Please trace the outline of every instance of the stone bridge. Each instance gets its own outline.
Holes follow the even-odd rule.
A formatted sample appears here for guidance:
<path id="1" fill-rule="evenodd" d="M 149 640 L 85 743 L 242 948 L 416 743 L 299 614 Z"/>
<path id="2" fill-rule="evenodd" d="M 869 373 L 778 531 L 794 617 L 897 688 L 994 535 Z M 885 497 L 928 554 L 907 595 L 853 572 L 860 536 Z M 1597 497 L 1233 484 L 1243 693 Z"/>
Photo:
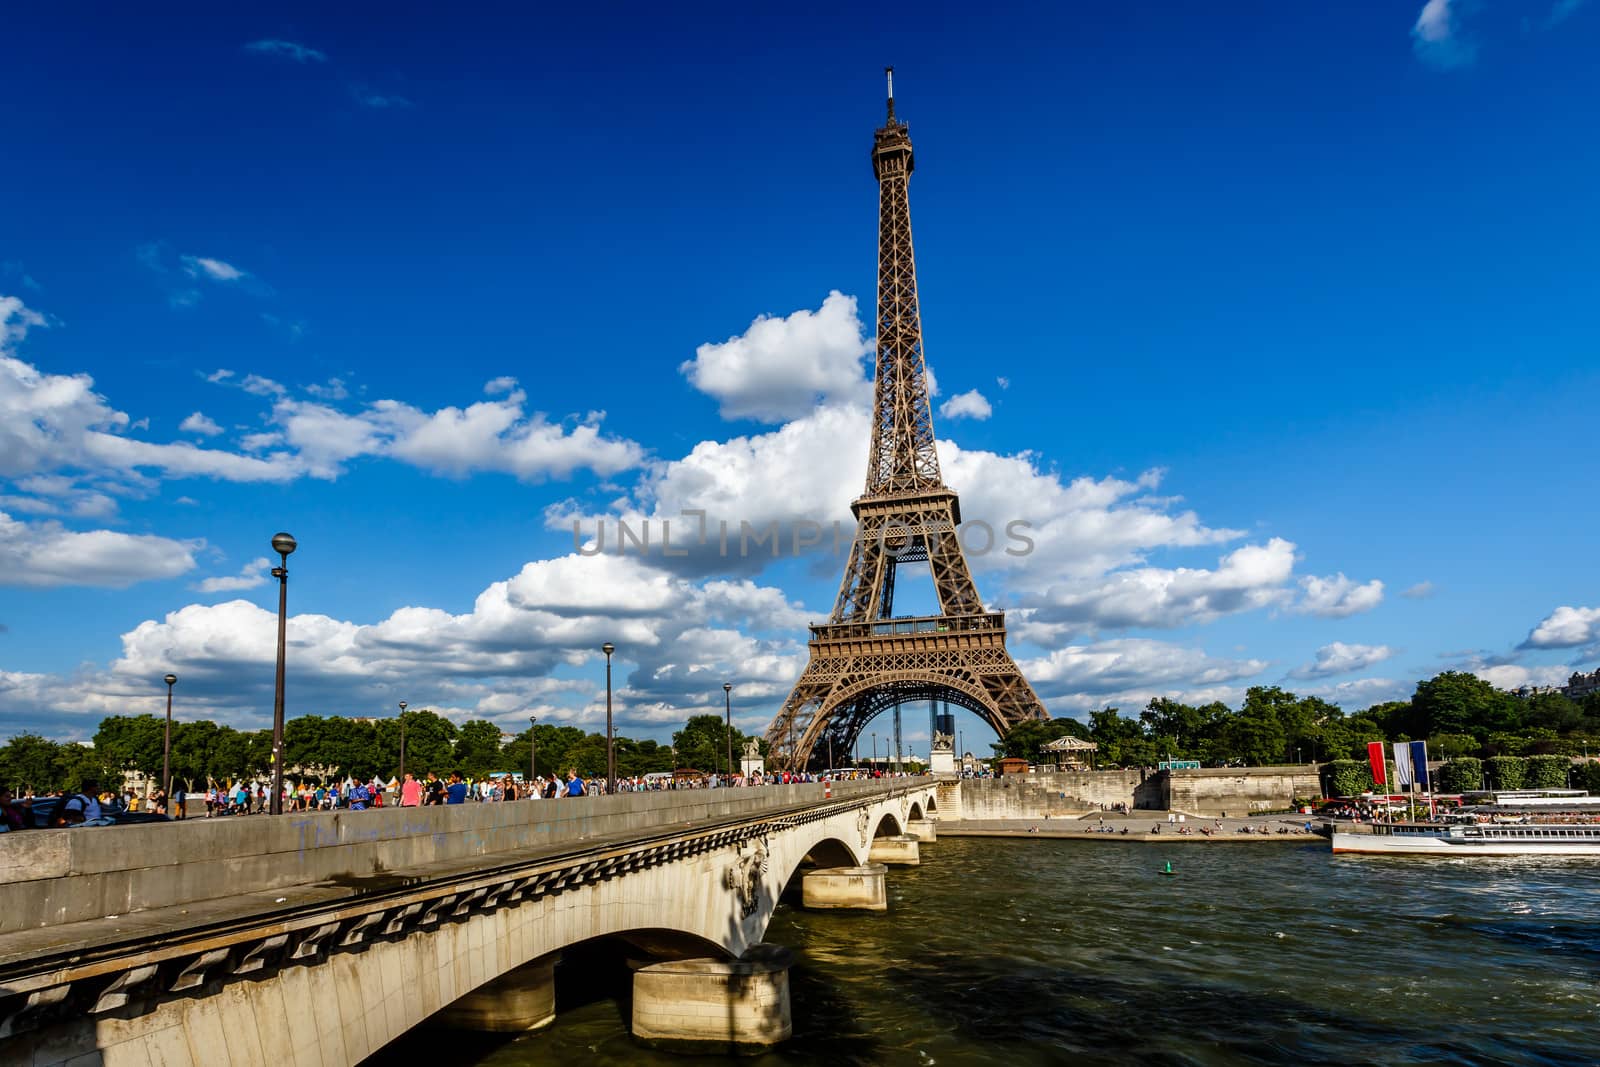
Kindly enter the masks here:
<path id="1" fill-rule="evenodd" d="M 760 943 L 781 894 L 799 875 L 806 906 L 884 908 L 884 862 L 917 863 L 918 841 L 932 840 L 937 793 L 929 778 L 782 787 L 627 794 L 611 797 L 207 820 L 102 829 L 71 829 L 0 835 L 0 1062 L 45 1065 L 329 1065 L 358 1063 L 429 1018 L 480 1029 L 531 1029 L 553 1019 L 556 967 L 562 950 L 601 938 L 617 939 L 634 973 L 633 1022 L 636 1037 L 662 1045 L 714 1048 L 768 1045 L 789 1033 L 785 951 Z"/>

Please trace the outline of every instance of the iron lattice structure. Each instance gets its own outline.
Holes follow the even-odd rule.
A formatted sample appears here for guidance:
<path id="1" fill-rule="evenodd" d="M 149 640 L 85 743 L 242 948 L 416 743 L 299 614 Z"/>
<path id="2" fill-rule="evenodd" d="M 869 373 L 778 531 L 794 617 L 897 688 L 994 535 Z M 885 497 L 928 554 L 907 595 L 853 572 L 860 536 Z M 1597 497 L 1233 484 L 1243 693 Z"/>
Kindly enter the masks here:
<path id="1" fill-rule="evenodd" d="M 814 753 L 849 753 L 866 724 L 886 708 L 925 700 L 944 700 L 972 711 L 1002 734 L 1019 722 L 1050 716 L 1006 649 L 1004 613 L 985 611 L 956 533 L 961 521 L 958 495 L 943 484 L 936 452 L 921 329 L 908 194 L 914 156 L 907 126 L 895 118 L 891 79 L 886 126 L 877 130 L 871 157 L 879 188 L 877 347 L 871 440 L 865 490 L 851 505 L 858 527 L 829 623 L 811 626 L 808 666 L 766 733 L 772 765 L 794 771 L 811 766 Z M 893 613 L 896 567 L 905 563 L 929 565 L 939 606 L 938 616 L 896 617 Z"/>

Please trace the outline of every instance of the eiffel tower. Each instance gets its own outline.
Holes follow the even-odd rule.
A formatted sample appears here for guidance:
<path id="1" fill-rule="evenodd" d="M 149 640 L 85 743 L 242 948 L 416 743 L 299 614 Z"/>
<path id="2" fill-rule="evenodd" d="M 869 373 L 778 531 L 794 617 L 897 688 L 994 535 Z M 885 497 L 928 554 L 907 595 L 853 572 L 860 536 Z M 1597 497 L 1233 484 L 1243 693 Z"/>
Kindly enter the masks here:
<path id="1" fill-rule="evenodd" d="M 888 68 L 887 124 L 876 131 L 871 157 L 880 195 L 876 372 L 871 440 L 865 490 L 851 505 L 858 525 L 830 622 L 811 626 L 808 666 L 766 733 L 772 765 L 789 770 L 803 770 L 828 752 L 849 753 L 868 721 L 893 706 L 939 699 L 971 710 L 1002 735 L 1018 722 L 1050 716 L 1005 647 L 1005 613 L 984 610 L 956 532 L 961 520 L 958 495 L 942 481 L 935 445 L 922 340 L 908 197 L 914 153 L 906 124 L 895 119 L 892 74 Z M 895 571 L 902 564 L 926 564 L 931 571 L 940 614 L 921 617 L 894 616 Z"/>

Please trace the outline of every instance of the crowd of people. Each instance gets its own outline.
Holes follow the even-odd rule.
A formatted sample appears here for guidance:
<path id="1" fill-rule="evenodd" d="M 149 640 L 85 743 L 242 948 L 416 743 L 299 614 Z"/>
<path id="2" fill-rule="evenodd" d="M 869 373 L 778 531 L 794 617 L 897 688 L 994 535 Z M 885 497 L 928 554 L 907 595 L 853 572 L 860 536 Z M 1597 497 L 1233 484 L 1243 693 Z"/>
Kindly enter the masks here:
<path id="1" fill-rule="evenodd" d="M 604 796 L 609 790 L 605 777 L 584 777 L 571 767 L 564 776 L 554 773 L 528 780 L 516 775 L 468 776 L 456 771 L 444 777 L 434 772 L 388 779 L 285 782 L 284 812 L 358 811 L 395 806 L 406 807 Z M 9 788 L 0 787 L 0 832 L 46 827 L 114 824 L 123 813 L 180 819 L 200 814 L 193 810 L 203 803 L 205 818 L 260 814 L 270 810 L 271 783 L 267 781 L 242 779 L 225 783 L 210 783 L 204 791 L 192 792 L 176 781 L 170 797 L 158 786 L 143 796 L 130 789 L 121 793 L 99 790 L 96 783 L 86 783 L 81 791 L 36 796 L 30 788 L 17 798 Z M 618 777 L 613 785 L 616 793 L 650 792 L 668 790 L 735 788 L 909 776 L 880 770 L 844 770 L 825 774 L 778 772 L 749 775 L 663 773 Z"/>

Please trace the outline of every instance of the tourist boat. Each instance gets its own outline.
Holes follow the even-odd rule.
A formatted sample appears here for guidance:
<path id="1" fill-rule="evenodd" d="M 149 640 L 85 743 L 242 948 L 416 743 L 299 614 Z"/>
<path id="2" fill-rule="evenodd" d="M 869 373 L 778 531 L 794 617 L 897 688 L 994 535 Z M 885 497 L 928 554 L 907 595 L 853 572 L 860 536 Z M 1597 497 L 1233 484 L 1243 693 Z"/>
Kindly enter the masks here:
<path id="1" fill-rule="evenodd" d="M 1332 852 L 1337 853 L 1376 853 L 1462 856 L 1497 855 L 1600 856 L 1600 824 L 1502 824 L 1376 823 L 1356 832 L 1335 827 L 1332 831 Z"/>

